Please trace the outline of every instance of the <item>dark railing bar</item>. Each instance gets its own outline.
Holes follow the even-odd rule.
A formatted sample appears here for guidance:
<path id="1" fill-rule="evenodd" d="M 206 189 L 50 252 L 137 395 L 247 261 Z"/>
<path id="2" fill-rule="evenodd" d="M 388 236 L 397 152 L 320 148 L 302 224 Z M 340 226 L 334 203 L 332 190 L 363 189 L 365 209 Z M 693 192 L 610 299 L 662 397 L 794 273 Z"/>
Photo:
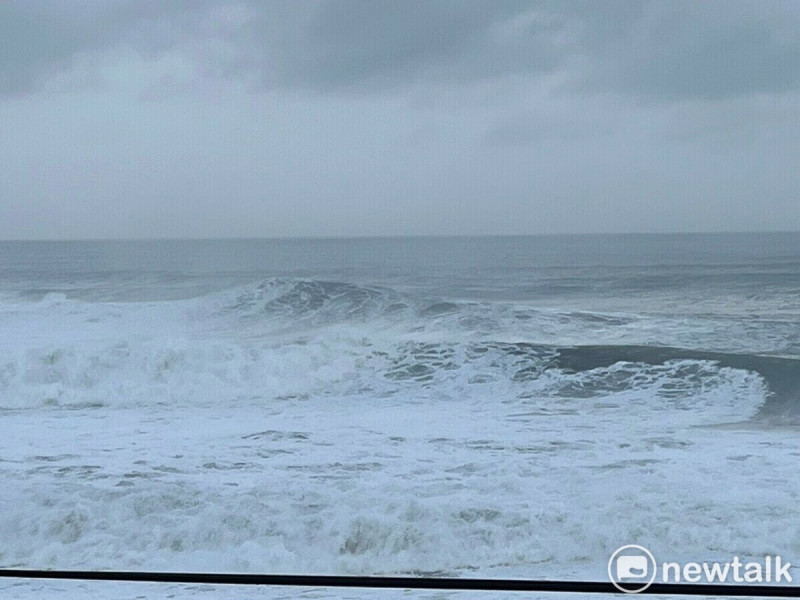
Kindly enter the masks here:
<path id="1" fill-rule="evenodd" d="M 520 579 L 365 576 L 265 574 L 165 572 L 53 570 L 0 569 L 0 578 L 76 580 L 191 584 L 286 586 L 353 588 L 412 589 L 517 592 L 541 592 L 595 594 L 624 594 L 610 582 L 555 580 L 530 580 Z M 767 585 L 707 584 L 653 583 L 638 595 L 725 596 L 736 597 L 800 597 L 800 587 Z"/>

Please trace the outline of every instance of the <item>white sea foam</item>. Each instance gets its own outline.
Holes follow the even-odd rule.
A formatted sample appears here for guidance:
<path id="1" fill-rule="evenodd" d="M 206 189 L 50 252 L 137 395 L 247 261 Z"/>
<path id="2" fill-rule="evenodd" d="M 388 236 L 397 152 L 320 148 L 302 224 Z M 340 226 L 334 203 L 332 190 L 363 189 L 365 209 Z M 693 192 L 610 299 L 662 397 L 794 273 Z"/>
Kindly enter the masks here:
<path id="1" fill-rule="evenodd" d="M 379 288 L 304 286 L 282 281 L 245 287 L 190 300 L 129 303 L 85 302 L 51 296 L 37 302 L 10 302 L 0 308 L 0 418 L 0 471 L 11 484 L 0 488 L 0 565 L 25 567 L 331 573 L 398 573 L 604 579 L 607 556 L 622 543 L 636 542 L 676 559 L 697 560 L 798 550 L 799 529 L 792 526 L 800 484 L 793 475 L 800 442 L 786 430 L 716 425 L 750 420 L 769 396 L 765 380 L 755 372 L 722 367 L 710 360 L 680 359 L 654 365 L 626 361 L 574 373 L 553 365 L 554 347 L 590 338 L 596 343 L 648 341 L 665 318 L 645 315 L 542 310 L 521 304 L 440 302 L 406 298 Z M 703 320 L 671 326 L 673 342 L 707 327 Z"/>

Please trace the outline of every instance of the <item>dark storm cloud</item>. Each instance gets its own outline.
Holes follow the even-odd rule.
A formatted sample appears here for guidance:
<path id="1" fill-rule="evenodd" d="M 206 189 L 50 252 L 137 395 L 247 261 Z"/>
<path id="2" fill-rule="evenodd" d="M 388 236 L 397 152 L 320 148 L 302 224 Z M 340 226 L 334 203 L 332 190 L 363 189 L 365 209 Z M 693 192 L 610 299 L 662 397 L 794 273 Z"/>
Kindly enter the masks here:
<path id="1" fill-rule="evenodd" d="M 684 98 L 719 99 L 758 93 L 781 93 L 800 89 L 800 4 L 795 2 L 734 0 L 722 2 L 673 1 L 643 3 L 637 6 L 631 3 L 615 4 L 595 3 L 590 10 L 574 10 L 572 16 L 582 27 L 581 49 L 591 66 L 582 75 L 581 83 L 590 89 L 627 93 L 651 99 L 676 100 Z M 588 8 L 587 3 L 572 7 Z"/>
<path id="2" fill-rule="evenodd" d="M 185 42 L 188 36 L 197 33 L 196 24 L 210 3 L 197 1 L 192 3 L 144 0 L 133 2 L 88 0 L 58 3 L 39 0 L 0 2 L 0 93 L 12 94 L 33 91 L 42 80 L 70 68 L 77 56 L 99 54 L 125 47 L 130 47 L 144 54 L 160 52 Z"/>
<path id="3" fill-rule="evenodd" d="M 529 25 L 516 36 L 493 36 L 493 29 L 531 8 L 527 3 L 514 0 L 499 3 L 451 0 L 406 3 L 389 0 L 343 0 L 332 2 L 157 2 L 137 0 L 107 3 L 91 2 L 57 4 L 33 1 L 0 4 L 0 93 L 30 91 L 43 78 L 68 68 L 76 56 L 128 47 L 144 52 L 189 49 L 203 74 L 245 77 L 266 88 L 363 89 L 391 87 L 429 78 L 468 80 L 516 71 L 532 72 L 558 64 L 550 46 L 546 24 Z M 231 13 L 240 13 L 243 17 L 232 26 L 217 22 Z"/>
<path id="4" fill-rule="evenodd" d="M 550 25 L 543 23 L 527 23 L 517 35 L 501 29 L 531 7 L 527 2 L 483 2 L 452 0 L 408 4 L 389 0 L 348 0 L 322 4 L 287 40 L 286 60 L 282 64 L 269 60 L 273 49 L 268 43 L 263 48 L 264 71 L 278 68 L 275 79 L 265 78 L 266 84 L 331 89 L 389 87 L 423 80 L 468 81 L 515 72 L 537 72 L 557 66 L 559 59 L 552 47 Z"/>
<path id="5" fill-rule="evenodd" d="M 544 2 L 452 0 L 402 2 L 391 0 L 338 0 L 327 2 L 163 2 L 119 0 L 115 2 L 50 3 L 25 1 L 0 4 L 0 92 L 17 93 L 32 90 L 43 80 L 70 67 L 76 57 L 127 48 L 150 55 L 168 51 L 182 52 L 194 63 L 198 75 L 244 80 L 254 88 L 362 92 L 392 89 L 414 84 L 466 83 L 511 75 L 534 76 L 563 71 L 565 90 L 622 93 L 649 100 L 710 99 L 791 91 L 800 88 L 800 4 L 780 1 L 754 2 Z"/>
<path id="6" fill-rule="evenodd" d="M 0 56 L 2 60 L 0 68 L 0 93 L 10 93 L 28 91 L 40 78 L 68 67 L 72 56 L 81 49 L 102 48 L 106 42 L 102 38 L 93 39 L 91 28 L 79 23 L 66 23 L 60 10 L 48 11 L 46 5 L 39 3 L 1 3 L 0 8 Z"/>

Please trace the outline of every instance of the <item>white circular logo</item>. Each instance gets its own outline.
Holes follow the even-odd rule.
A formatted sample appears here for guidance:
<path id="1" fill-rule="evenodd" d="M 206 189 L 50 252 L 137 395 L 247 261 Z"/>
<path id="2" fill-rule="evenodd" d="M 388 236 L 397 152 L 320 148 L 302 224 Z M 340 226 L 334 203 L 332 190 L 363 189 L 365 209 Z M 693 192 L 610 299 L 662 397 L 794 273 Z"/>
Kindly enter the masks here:
<path id="1" fill-rule="evenodd" d="M 611 555 L 608 564 L 608 571 L 609 579 L 616 588 L 625 593 L 638 593 L 647 589 L 653 582 L 656 576 L 657 568 L 656 562 L 652 553 L 644 547 L 630 543 L 619 548 Z"/>

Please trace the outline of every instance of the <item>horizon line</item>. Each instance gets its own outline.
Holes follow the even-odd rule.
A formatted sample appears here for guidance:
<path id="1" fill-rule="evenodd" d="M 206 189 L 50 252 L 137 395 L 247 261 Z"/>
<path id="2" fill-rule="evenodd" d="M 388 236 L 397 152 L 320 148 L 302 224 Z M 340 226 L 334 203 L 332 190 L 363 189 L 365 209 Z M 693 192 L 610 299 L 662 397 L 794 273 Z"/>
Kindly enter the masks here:
<path id="1" fill-rule="evenodd" d="M 799 234 L 800 230 L 794 229 L 785 230 L 727 230 L 705 231 L 675 231 L 653 232 L 640 231 L 630 232 L 565 232 L 463 234 L 387 234 L 365 235 L 331 235 L 239 236 L 215 236 L 201 237 L 189 236 L 167 237 L 163 236 L 145 237 L 111 237 L 81 238 L 77 237 L 59 238 L 0 238 L 0 243 L 12 243 L 16 242 L 27 243 L 116 242 L 203 241 L 350 241 L 355 240 L 444 239 L 509 238 L 555 237 L 600 237 L 623 236 L 677 236 L 727 235 L 740 234 L 744 235 Z"/>

